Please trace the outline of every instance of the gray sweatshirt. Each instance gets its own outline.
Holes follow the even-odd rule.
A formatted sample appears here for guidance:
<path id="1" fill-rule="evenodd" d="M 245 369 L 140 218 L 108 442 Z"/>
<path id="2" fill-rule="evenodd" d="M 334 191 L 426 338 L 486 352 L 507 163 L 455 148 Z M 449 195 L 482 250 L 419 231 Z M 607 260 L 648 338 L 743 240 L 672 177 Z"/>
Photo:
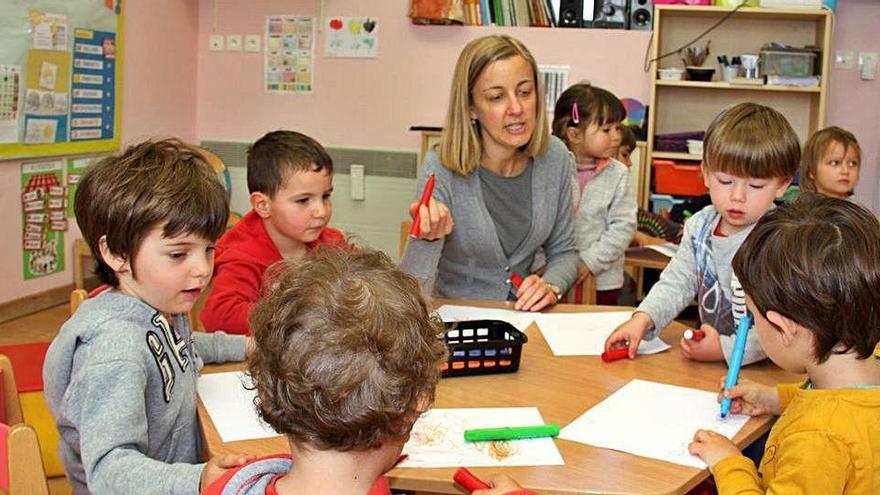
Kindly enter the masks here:
<path id="1" fill-rule="evenodd" d="M 729 362 L 735 341 L 736 329 L 740 318 L 747 314 L 743 291 L 732 272 L 732 259 L 742 243 L 754 227 L 754 224 L 735 234 L 727 237 L 715 236 L 714 232 L 721 217 L 711 204 L 685 222 L 682 241 L 675 255 L 670 262 L 637 310 L 649 314 L 656 328 L 644 337 L 648 340 L 655 338 L 659 330 L 664 328 L 697 296 L 700 321 L 713 326 L 721 335 L 721 345 L 725 360 Z M 750 331 L 742 364 L 748 364 L 766 358 L 755 331 Z"/>
<path id="2" fill-rule="evenodd" d="M 61 434 L 60 457 L 76 494 L 112 494 L 135 493 L 168 494 L 197 494 L 204 464 L 196 464 L 201 458 L 201 440 L 196 413 L 196 381 L 203 362 L 220 362 L 244 359 L 245 337 L 219 333 L 191 333 L 187 315 L 175 315 L 170 323 L 157 311 L 140 300 L 111 290 L 83 302 L 75 313 L 63 326 L 48 350 L 43 371 L 46 402 Z"/>
<path id="3" fill-rule="evenodd" d="M 637 227 L 637 208 L 635 192 L 630 180 L 629 169 L 621 163 L 611 159 L 608 163 L 584 188 L 580 196 L 576 216 L 576 237 L 581 259 L 596 278 L 596 290 L 610 290 L 622 288 L 624 282 L 623 269 L 625 251 L 632 240 Z"/>

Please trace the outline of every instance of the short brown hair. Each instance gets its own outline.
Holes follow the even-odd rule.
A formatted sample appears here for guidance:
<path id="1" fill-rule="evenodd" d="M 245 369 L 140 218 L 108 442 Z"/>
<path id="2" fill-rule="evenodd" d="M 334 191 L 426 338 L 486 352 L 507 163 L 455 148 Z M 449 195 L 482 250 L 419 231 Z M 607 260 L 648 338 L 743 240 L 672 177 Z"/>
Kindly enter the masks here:
<path id="1" fill-rule="evenodd" d="M 620 132 L 621 130 L 621 140 L 620 147 L 625 147 L 633 150 L 636 148 L 637 140 L 635 133 L 631 126 L 625 125 L 621 125 Z"/>
<path id="2" fill-rule="evenodd" d="M 106 158 L 88 169 L 80 181 L 75 196 L 75 215 L 80 229 L 96 261 L 96 273 L 102 282 L 115 287 L 120 283 L 116 274 L 105 262 L 100 251 L 100 239 L 105 236 L 108 250 L 130 262 L 132 274 L 136 278 L 134 261 L 141 243 L 150 230 L 164 223 L 162 235 L 167 238 L 186 233 L 197 235 L 213 242 L 224 232 L 229 212 L 227 192 L 203 154 L 199 150 L 176 139 L 148 141 L 128 147 L 123 154 Z"/>
<path id="3" fill-rule="evenodd" d="M 279 130 L 268 133 L 255 142 L 248 150 L 247 161 L 247 185 L 250 193 L 260 192 L 272 197 L 281 188 L 284 181 L 290 174 L 307 171 L 319 172 L 324 170 L 333 175 L 333 161 L 322 145 L 312 138 L 302 133 L 286 130 Z"/>
<path id="4" fill-rule="evenodd" d="M 832 143 L 840 143 L 844 148 L 844 154 L 851 148 L 855 149 L 861 162 L 861 149 L 856 138 L 851 132 L 836 126 L 830 126 L 814 133 L 805 143 L 799 171 L 799 189 L 803 191 L 817 192 L 814 178 L 819 164 L 824 154 Z"/>
<path id="5" fill-rule="evenodd" d="M 257 391 L 256 405 L 262 418 L 277 431 L 296 443 L 305 443 L 320 450 L 365 450 L 378 447 L 387 440 L 405 437 L 419 413 L 419 407 L 431 402 L 447 347 L 440 339 L 443 323 L 431 316 L 414 277 L 398 270 L 387 256 L 377 251 L 327 248 L 319 250 L 300 260 L 282 262 L 272 268 L 266 283 L 269 292 L 254 308 L 250 316 L 254 347 L 248 358 L 247 368 Z"/>
<path id="6" fill-rule="evenodd" d="M 740 177 L 767 179 L 776 178 L 791 179 L 797 170 L 800 159 L 800 147 L 797 135 L 783 115 L 772 108 L 753 103 L 740 103 L 724 110 L 714 118 L 704 137 L 703 167 L 708 171 L 718 171 Z"/>
<path id="7" fill-rule="evenodd" d="M 733 258 L 733 268 L 746 293 L 750 296 L 757 310 L 764 315 L 769 311 L 776 311 L 811 331 L 815 337 L 814 355 L 819 363 L 826 361 L 832 352 L 841 354 L 854 350 L 861 360 L 869 358 L 880 340 L 880 223 L 872 213 L 854 203 L 813 193 L 805 193 L 790 203 L 775 209 L 764 215 Z"/>
<path id="8" fill-rule="evenodd" d="M 490 35 L 470 41 L 463 49 L 458 59 L 452 81 L 445 126 L 439 147 L 441 164 L 459 175 L 467 175 L 479 168 L 482 151 L 480 135 L 470 121 L 470 110 L 473 103 L 472 91 L 478 78 L 488 66 L 495 62 L 520 55 L 532 69 L 536 101 L 536 116 L 531 138 L 523 151 L 529 158 L 545 153 L 549 140 L 549 135 L 542 84 L 539 79 L 537 63 L 532 55 L 522 42 L 508 35 Z"/>
<path id="9" fill-rule="evenodd" d="M 585 128 L 593 124 L 601 126 L 613 123 L 620 123 L 626 116 L 626 111 L 621 101 L 611 92 L 587 83 L 578 83 L 567 88 L 560 96 L 555 105 L 552 129 L 554 135 L 567 143 L 566 128 L 571 127 Z M 574 106 L 577 106 L 579 121 L 575 123 L 572 118 Z"/>

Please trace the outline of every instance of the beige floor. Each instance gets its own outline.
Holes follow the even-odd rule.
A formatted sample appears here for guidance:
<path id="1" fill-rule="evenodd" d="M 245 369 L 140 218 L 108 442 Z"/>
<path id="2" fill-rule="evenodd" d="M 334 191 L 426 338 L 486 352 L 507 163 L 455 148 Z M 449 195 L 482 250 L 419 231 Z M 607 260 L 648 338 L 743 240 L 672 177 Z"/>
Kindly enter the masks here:
<path id="1" fill-rule="evenodd" d="M 0 324 L 0 345 L 21 343 L 50 341 L 57 333 L 61 325 L 66 319 L 68 315 L 68 305 L 61 305 L 38 313 Z M 48 479 L 49 491 L 51 495 L 72 495 L 72 488 L 64 477 Z"/>

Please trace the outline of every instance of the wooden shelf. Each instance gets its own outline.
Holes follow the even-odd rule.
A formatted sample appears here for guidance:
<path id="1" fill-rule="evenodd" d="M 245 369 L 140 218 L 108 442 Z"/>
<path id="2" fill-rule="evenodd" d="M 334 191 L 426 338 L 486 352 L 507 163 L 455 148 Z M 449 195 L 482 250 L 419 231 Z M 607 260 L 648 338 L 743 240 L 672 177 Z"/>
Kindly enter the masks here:
<path id="1" fill-rule="evenodd" d="M 732 17 L 743 19 L 745 18 L 799 20 L 823 20 L 830 13 L 823 9 L 785 9 L 750 7 L 742 7 Z M 688 16 L 720 17 L 731 12 L 732 8 L 717 6 L 664 5 L 654 5 L 655 11 L 660 10 L 667 14 L 673 14 L 681 13 Z"/>
<path id="2" fill-rule="evenodd" d="M 680 160 L 695 161 L 702 161 L 702 156 L 687 153 L 675 152 L 653 151 L 651 154 L 651 158 Z"/>
<path id="3" fill-rule="evenodd" d="M 661 80 L 659 79 L 655 81 L 656 86 L 723 90 L 744 91 L 769 91 L 799 93 L 821 93 L 821 86 L 802 87 L 794 86 L 770 85 L 740 85 L 719 81 L 703 82 L 705 81 L 673 80 Z"/>

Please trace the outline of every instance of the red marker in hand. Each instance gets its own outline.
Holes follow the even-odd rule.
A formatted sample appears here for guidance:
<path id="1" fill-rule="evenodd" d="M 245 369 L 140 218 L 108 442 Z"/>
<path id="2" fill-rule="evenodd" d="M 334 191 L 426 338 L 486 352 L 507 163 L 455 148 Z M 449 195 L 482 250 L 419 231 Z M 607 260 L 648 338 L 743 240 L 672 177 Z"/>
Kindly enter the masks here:
<path id="1" fill-rule="evenodd" d="M 623 359 L 628 357 L 628 347 L 622 347 L 624 348 L 612 349 L 602 353 L 601 358 L 603 362 L 609 362 L 618 360 Z"/>
<path id="2" fill-rule="evenodd" d="M 683 335 L 685 339 L 692 340 L 698 342 L 704 339 L 706 335 L 705 331 L 696 329 L 687 329 Z"/>
<path id="3" fill-rule="evenodd" d="M 475 476 L 470 471 L 463 467 L 459 467 L 456 471 L 453 477 L 454 482 L 461 486 L 463 488 L 469 493 L 479 489 L 490 489 L 491 487 L 486 483 Z"/>
<path id="4" fill-rule="evenodd" d="M 431 174 L 427 180 L 417 209 L 413 218 L 412 226 L 409 234 L 411 237 L 418 238 L 420 234 L 420 218 L 419 211 L 421 206 L 428 207 L 435 184 L 435 175 Z"/>
<path id="5" fill-rule="evenodd" d="M 523 283 L 523 279 L 522 278 L 518 273 L 515 272 L 510 275 L 509 280 L 510 283 L 513 284 L 516 289 L 519 289 L 522 283 Z"/>

